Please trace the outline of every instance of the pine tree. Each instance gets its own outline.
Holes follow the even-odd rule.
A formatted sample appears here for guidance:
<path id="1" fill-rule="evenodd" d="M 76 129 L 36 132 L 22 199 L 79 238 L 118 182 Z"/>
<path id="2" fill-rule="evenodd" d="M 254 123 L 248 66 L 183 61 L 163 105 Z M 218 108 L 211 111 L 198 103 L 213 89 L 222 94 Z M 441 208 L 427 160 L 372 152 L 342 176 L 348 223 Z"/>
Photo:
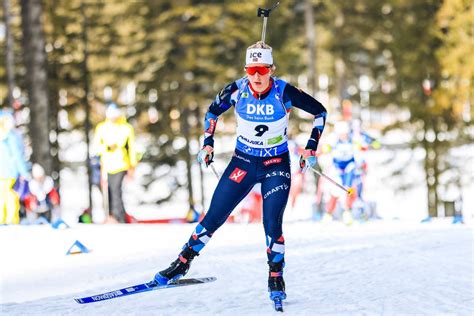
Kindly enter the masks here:
<path id="1" fill-rule="evenodd" d="M 50 113 L 47 84 L 47 59 L 45 51 L 45 44 L 42 20 L 42 7 L 41 2 L 30 0 L 21 0 L 23 38 L 23 49 L 24 61 L 27 73 L 26 79 L 28 94 L 28 100 L 31 118 L 30 131 L 29 129 L 33 150 L 33 161 L 39 163 L 45 170 L 47 174 L 51 174 L 52 166 L 50 151 L 49 131 L 50 131 L 49 117 Z"/>

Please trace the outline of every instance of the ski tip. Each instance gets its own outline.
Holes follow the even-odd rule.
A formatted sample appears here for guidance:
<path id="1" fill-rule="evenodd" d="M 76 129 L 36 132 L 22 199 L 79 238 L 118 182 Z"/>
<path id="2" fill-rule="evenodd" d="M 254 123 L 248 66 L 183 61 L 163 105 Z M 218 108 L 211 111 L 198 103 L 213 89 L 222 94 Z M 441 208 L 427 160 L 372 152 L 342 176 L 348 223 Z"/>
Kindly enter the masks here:
<path id="1" fill-rule="evenodd" d="M 197 278 L 195 279 L 204 282 L 202 283 L 213 282 L 217 280 L 217 278 L 215 277 L 203 277 L 201 278 Z"/>

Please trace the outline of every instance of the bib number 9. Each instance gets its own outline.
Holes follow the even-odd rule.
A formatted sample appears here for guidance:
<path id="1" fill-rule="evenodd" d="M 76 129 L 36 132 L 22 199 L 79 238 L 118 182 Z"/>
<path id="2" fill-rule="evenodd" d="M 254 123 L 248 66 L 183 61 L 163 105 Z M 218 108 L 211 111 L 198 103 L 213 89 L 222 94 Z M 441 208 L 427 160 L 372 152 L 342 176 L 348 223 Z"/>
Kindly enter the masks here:
<path id="1" fill-rule="evenodd" d="M 265 133 L 265 132 L 269 130 L 269 127 L 266 125 L 262 125 L 264 124 L 256 126 L 254 130 L 258 133 L 256 134 L 254 135 L 260 137 Z"/>

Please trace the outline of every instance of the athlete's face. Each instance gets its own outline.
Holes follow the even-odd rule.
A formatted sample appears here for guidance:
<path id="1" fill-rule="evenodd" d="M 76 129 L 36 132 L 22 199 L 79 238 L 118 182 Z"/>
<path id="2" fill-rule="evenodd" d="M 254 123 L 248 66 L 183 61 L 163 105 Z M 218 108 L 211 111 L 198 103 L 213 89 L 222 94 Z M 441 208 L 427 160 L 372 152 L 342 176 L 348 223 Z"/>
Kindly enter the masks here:
<path id="1" fill-rule="evenodd" d="M 246 72 L 253 89 L 257 92 L 262 92 L 268 88 L 270 82 L 270 78 L 273 72 L 271 65 L 265 64 L 253 64 L 250 66 L 245 67 Z"/>

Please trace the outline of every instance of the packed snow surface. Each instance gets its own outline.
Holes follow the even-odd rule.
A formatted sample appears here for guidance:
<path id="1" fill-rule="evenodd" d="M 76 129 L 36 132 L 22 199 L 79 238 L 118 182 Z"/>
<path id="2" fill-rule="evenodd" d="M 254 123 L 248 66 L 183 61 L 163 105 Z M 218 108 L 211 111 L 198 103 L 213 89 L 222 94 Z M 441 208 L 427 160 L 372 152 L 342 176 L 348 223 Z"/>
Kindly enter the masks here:
<path id="1" fill-rule="evenodd" d="M 166 267 L 174 259 L 194 228 L 194 224 L 118 225 L 77 225 L 69 229 L 55 230 L 48 226 L 0 226 L 1 278 L 0 315 L 250 315 L 275 315 L 266 288 L 267 270 L 263 227 L 259 224 L 235 224 L 227 223 L 218 231 L 193 264 L 188 277 L 216 276 L 218 281 L 207 284 L 155 291 L 84 305 L 76 304 L 74 298 L 105 292 L 150 280 L 157 271 Z M 441 315 L 472 315 L 474 311 L 473 278 L 473 232 L 471 224 L 453 225 L 447 218 L 424 223 L 405 221 L 376 221 L 346 226 L 338 222 L 325 223 L 306 221 L 285 222 L 284 229 L 286 244 L 286 262 L 285 277 L 288 297 L 284 306 L 286 315 Z M 66 255 L 67 251 L 76 239 L 92 250 L 89 254 Z"/>

